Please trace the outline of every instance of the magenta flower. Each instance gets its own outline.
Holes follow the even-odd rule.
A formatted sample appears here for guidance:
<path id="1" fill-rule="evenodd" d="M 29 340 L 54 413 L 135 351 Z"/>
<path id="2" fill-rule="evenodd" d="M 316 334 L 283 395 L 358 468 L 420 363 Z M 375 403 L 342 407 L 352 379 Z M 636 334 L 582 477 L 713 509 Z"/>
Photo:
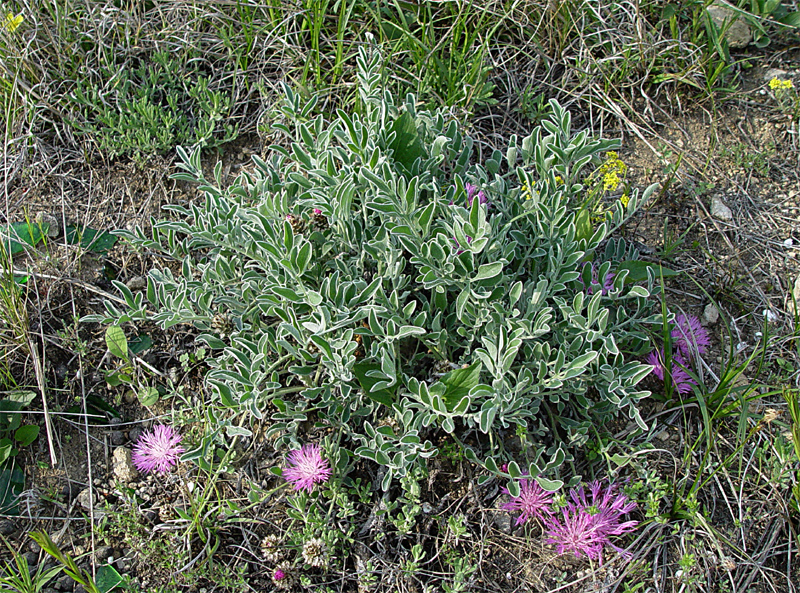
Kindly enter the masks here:
<path id="1" fill-rule="evenodd" d="M 321 209 L 315 208 L 313 210 L 313 214 L 316 215 L 321 215 L 322 213 Z"/>
<path id="2" fill-rule="evenodd" d="M 274 571 L 273 578 L 276 581 L 281 581 L 286 578 L 286 574 L 285 573 L 282 569 L 279 568 Z"/>
<path id="3" fill-rule="evenodd" d="M 590 486 L 591 500 L 587 499 L 583 486 L 570 491 L 570 501 L 561 512 L 561 518 L 552 518 L 548 520 L 548 536 L 547 543 L 556 545 L 557 554 L 573 553 L 578 559 L 584 554 L 591 559 L 602 561 L 602 551 L 607 546 L 626 556 L 630 553 L 614 544 L 610 538 L 628 533 L 636 527 L 637 521 L 620 521 L 624 516 L 636 508 L 635 502 L 629 501 L 626 495 L 618 492 L 616 485 L 610 484 L 605 488 L 598 482 L 593 482 Z"/>
<path id="4" fill-rule="evenodd" d="M 522 525 L 532 518 L 535 517 L 544 522 L 551 514 L 550 506 L 552 503 L 552 494 L 544 490 L 535 479 L 520 479 L 520 495 L 517 497 L 512 497 L 510 501 L 501 505 L 501 509 L 511 512 L 521 511 L 520 515 L 515 522 L 516 526 Z M 506 487 L 502 488 L 502 493 L 509 494 L 509 490 Z"/>
<path id="5" fill-rule="evenodd" d="M 478 191 L 478 187 L 468 182 L 465 186 L 467 193 L 467 204 L 470 208 L 472 203 L 473 198 L 477 196 L 480 205 L 487 204 L 488 202 L 488 198 L 482 190 Z"/>
<path id="6" fill-rule="evenodd" d="M 701 324 L 699 320 L 696 316 L 687 316 L 683 314 L 679 314 L 675 320 L 675 327 L 671 333 L 671 337 L 675 346 L 680 354 L 687 359 L 691 360 L 704 353 L 710 345 L 710 339 L 707 331 Z"/>
<path id="7" fill-rule="evenodd" d="M 185 448 L 179 445 L 183 438 L 172 427 L 164 425 L 155 425 L 151 431 L 144 432 L 137 441 L 132 454 L 132 462 L 138 470 L 144 473 L 155 471 L 165 474 L 176 466 L 181 454 L 185 452 Z"/>
<path id="8" fill-rule="evenodd" d="M 588 295 L 592 295 L 594 291 L 594 287 L 601 284 L 599 280 L 599 267 L 593 263 L 586 262 L 584 265 L 584 270 L 586 266 L 591 265 L 591 280 L 589 286 L 585 288 Z M 604 278 L 601 287 L 601 292 L 603 296 L 607 295 L 609 291 L 613 288 L 613 280 L 616 275 L 612 272 L 608 272 Z M 585 286 L 582 276 L 581 276 L 580 281 Z"/>
<path id="9" fill-rule="evenodd" d="M 690 393 L 692 385 L 697 385 L 696 381 L 691 378 L 686 370 L 686 362 L 679 352 L 672 356 L 672 365 L 670 375 L 673 384 L 677 392 L 681 394 Z M 665 381 L 665 355 L 663 349 L 659 351 L 653 350 L 645 359 L 646 363 L 654 366 L 653 372 L 661 381 Z"/>
<path id="10" fill-rule="evenodd" d="M 322 457 L 320 445 L 307 444 L 298 450 L 290 452 L 287 458 L 289 465 L 283 472 L 284 479 L 293 484 L 294 490 L 305 490 L 310 493 L 316 483 L 324 483 L 329 479 L 331 472 L 328 461 Z"/>

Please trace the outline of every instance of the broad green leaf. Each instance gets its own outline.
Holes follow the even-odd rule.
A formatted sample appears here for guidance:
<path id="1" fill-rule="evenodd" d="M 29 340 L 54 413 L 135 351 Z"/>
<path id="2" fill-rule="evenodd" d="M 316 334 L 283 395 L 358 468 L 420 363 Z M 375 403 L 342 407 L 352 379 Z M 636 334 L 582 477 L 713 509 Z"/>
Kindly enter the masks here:
<path id="1" fill-rule="evenodd" d="M 95 583 L 100 593 L 109 593 L 118 587 L 122 587 L 126 584 L 124 579 L 111 565 L 102 565 L 97 568 Z"/>
<path id="2" fill-rule="evenodd" d="M 631 283 L 647 281 L 648 277 L 647 272 L 648 268 L 652 269 L 656 279 L 662 274 L 664 278 L 679 275 L 679 273 L 671 269 L 650 263 L 641 261 L 625 261 L 618 266 L 618 270 L 628 270 L 627 282 Z"/>
<path id="3" fill-rule="evenodd" d="M 130 353 L 136 354 L 140 353 L 152 347 L 152 341 L 150 337 L 146 335 L 140 335 L 135 337 L 128 342 L 128 348 Z"/>
<path id="4" fill-rule="evenodd" d="M 391 407 L 395 398 L 396 386 L 388 389 L 380 389 L 374 392 L 370 391 L 372 387 L 382 379 L 366 375 L 370 371 L 381 371 L 381 364 L 374 362 L 360 362 L 353 365 L 353 372 L 356 376 L 361 387 L 366 395 L 373 400 L 385 405 Z"/>
<path id="5" fill-rule="evenodd" d="M 142 387 L 137 394 L 140 404 L 146 407 L 151 406 L 158 402 L 159 398 L 159 394 L 158 390 L 154 387 L 150 386 L 151 387 Z"/>
<path id="6" fill-rule="evenodd" d="M 109 350 L 116 357 L 127 360 L 128 358 L 128 343 L 123 329 L 115 324 L 107 328 L 105 336 L 106 343 Z"/>
<path id="7" fill-rule="evenodd" d="M 448 411 L 452 412 L 458 403 L 475 387 L 480 383 L 480 372 L 482 368 L 482 363 L 478 361 L 466 368 L 456 369 L 445 374 L 440 380 L 446 387 L 445 391 L 442 397 L 447 407 Z"/>
<path id="8" fill-rule="evenodd" d="M 110 233 L 87 227 L 79 228 L 72 225 L 65 226 L 65 235 L 67 243 L 75 245 L 77 244 L 86 249 L 98 253 L 104 253 L 110 250 L 115 244 L 118 238 Z"/>
<path id="9" fill-rule="evenodd" d="M 40 427 L 36 425 L 25 425 L 16 430 L 14 437 L 21 447 L 28 446 L 36 439 L 40 431 Z"/>
<path id="10" fill-rule="evenodd" d="M 406 169 L 410 169 L 417 158 L 425 156 L 425 151 L 417 129 L 414 118 L 407 112 L 405 112 L 395 120 L 390 128 L 390 132 L 395 132 L 396 135 L 392 143 L 389 147 L 394 153 L 395 160 L 402 164 Z"/>
<path id="11" fill-rule="evenodd" d="M 43 232 L 47 230 L 47 225 L 41 226 L 35 223 L 22 222 L 9 225 L 0 226 L 0 231 L 2 234 L 5 251 L 11 255 L 15 255 L 24 251 L 25 247 L 22 242 L 32 247 L 39 243 L 43 237 Z"/>

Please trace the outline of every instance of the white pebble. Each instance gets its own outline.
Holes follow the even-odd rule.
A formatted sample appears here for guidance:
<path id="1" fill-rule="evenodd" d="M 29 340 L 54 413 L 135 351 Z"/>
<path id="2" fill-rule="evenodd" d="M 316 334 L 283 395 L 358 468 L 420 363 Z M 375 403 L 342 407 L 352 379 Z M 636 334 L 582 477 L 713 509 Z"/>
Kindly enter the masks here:
<path id="1" fill-rule="evenodd" d="M 794 243 L 792 238 L 787 238 L 783 243 L 784 247 L 789 248 L 791 248 L 792 247 Z"/>

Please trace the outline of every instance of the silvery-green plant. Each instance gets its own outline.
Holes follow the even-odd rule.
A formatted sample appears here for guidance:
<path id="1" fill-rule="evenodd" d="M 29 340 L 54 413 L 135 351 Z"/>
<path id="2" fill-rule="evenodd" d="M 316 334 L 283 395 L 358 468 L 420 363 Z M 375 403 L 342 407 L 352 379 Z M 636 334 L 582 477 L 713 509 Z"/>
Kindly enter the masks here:
<path id="1" fill-rule="evenodd" d="M 289 88 L 272 127 L 286 139 L 227 188 L 221 188 L 219 164 L 211 181 L 203 176 L 199 151 L 178 150 L 184 171 L 174 177 L 199 183 L 205 202 L 188 206 L 168 206 L 180 219 L 153 223 L 152 237 L 139 230 L 123 234 L 135 245 L 182 261 L 180 274 L 162 268 L 150 271 L 146 293 L 136 295 L 117 282 L 129 307 L 123 311 L 108 302 L 106 314 L 89 316 L 87 320 L 120 323 L 150 318 L 165 327 L 191 322 L 212 352 L 208 377 L 210 431 L 200 448 L 184 457 L 205 456 L 212 444 L 249 433 L 247 418 L 268 420 L 279 442 L 298 444 L 300 426 L 311 420 L 338 429 L 340 441 L 358 455 L 382 465 L 382 488 L 438 452 L 431 441 L 436 430 L 450 433 L 469 457 L 494 471 L 511 456 L 504 448 L 507 435 L 525 434 L 527 470 L 511 460 L 507 474 L 515 478 L 528 472 L 549 488 L 559 487 L 559 468 L 569 457 L 569 446 L 584 443 L 590 423 L 623 413 L 643 426 L 636 404 L 649 393 L 636 386 L 652 368 L 637 359 L 650 348 L 644 324 L 661 322 L 649 310 L 658 286 L 656 275 L 623 240 L 611 238 L 654 188 L 610 205 L 598 222 L 596 204 L 587 204 L 582 181 L 618 143 L 570 132 L 570 115 L 552 100 L 550 118 L 523 140 L 512 137 L 505 155 L 496 150 L 482 163 L 475 163 L 472 140 L 442 113 L 418 111 L 412 94 L 400 105 L 382 86 L 381 56 L 363 48 L 358 58 L 358 97 L 355 112 L 314 116 L 315 99 L 305 102 Z M 518 496 L 518 480 L 510 481 L 509 491 Z"/>

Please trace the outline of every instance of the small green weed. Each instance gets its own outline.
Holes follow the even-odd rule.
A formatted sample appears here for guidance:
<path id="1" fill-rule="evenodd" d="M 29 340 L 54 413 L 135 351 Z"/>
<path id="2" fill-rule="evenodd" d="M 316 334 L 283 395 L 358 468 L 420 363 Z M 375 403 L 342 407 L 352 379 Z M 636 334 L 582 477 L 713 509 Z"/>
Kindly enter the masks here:
<path id="1" fill-rule="evenodd" d="M 209 148 L 233 140 L 238 134 L 238 127 L 230 120 L 232 99 L 229 93 L 213 89 L 210 79 L 201 72 L 199 61 L 187 56 L 181 60 L 166 52 L 155 52 L 148 62 L 143 62 L 138 68 L 116 72 L 102 72 L 99 81 L 79 80 L 73 97 L 83 117 L 83 122 L 75 122 L 77 127 L 97 143 L 100 150 L 112 157 L 127 153 L 137 158 L 154 153 L 169 151 L 179 144 Z M 111 78 L 114 84 L 109 90 L 104 83 Z"/>
<path id="2" fill-rule="evenodd" d="M 41 562 L 35 568 L 29 565 L 25 555 L 12 548 L 6 540 L 2 538 L 3 542 L 12 554 L 14 564 L 5 563 L 0 574 L 0 586 L 4 593 L 39 593 L 65 568 L 59 565 L 45 570 L 45 563 Z"/>

